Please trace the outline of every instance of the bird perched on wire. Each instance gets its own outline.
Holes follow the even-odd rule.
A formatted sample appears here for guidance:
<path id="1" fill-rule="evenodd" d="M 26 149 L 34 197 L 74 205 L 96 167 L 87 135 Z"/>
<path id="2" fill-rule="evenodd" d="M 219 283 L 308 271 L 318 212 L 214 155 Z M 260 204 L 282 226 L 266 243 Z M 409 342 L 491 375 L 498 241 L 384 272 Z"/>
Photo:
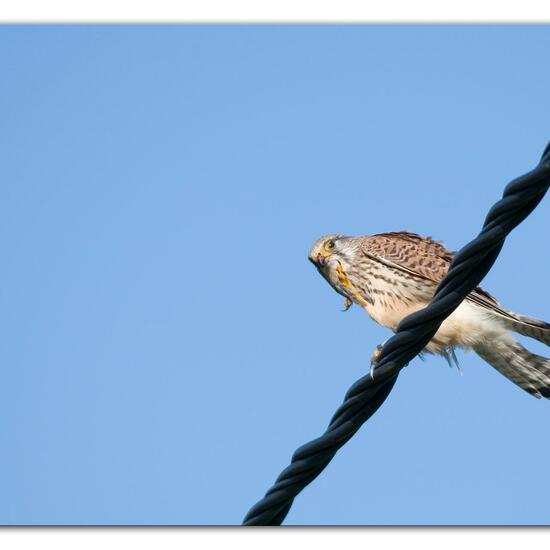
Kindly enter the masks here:
<path id="1" fill-rule="evenodd" d="M 440 243 L 429 237 L 422 237 L 414 233 L 403 231 L 356 237 L 329 234 L 317 240 L 309 252 L 309 258 L 321 274 L 338 293 L 345 297 L 345 310 L 355 303 L 365 309 L 373 320 L 394 331 L 404 317 L 427 306 L 432 298 L 439 283 L 447 273 L 453 254 Z M 450 363 L 455 357 L 454 352 L 456 348 L 471 349 L 510 380 L 534 396 L 550 398 L 550 360 L 530 352 L 517 341 L 510 331 L 534 338 L 550 346 L 550 323 L 505 310 L 493 296 L 479 287 L 470 293 L 457 309 L 447 317 L 426 347 L 424 352 L 442 355 Z"/>

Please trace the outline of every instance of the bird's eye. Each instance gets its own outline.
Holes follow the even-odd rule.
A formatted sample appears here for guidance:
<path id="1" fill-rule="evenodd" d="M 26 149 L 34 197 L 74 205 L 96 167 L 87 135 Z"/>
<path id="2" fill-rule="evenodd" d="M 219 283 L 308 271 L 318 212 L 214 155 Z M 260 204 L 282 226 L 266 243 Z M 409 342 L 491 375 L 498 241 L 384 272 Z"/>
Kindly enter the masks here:
<path id="1" fill-rule="evenodd" d="M 325 251 L 329 251 L 333 250 L 335 246 L 335 242 L 332 240 L 328 240 L 324 245 L 324 247 Z"/>

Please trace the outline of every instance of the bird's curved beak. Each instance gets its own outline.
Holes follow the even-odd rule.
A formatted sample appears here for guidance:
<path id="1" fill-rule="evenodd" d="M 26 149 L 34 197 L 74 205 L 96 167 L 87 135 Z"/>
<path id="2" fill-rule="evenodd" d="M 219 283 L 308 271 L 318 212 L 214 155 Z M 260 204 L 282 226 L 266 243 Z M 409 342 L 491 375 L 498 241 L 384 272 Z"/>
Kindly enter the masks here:
<path id="1" fill-rule="evenodd" d="M 328 256 L 325 255 L 321 253 L 318 253 L 317 256 L 315 263 L 318 267 L 323 267 L 327 264 L 326 263 Z"/>
<path id="2" fill-rule="evenodd" d="M 327 257 L 329 256 L 326 256 L 320 252 L 313 259 L 310 255 L 309 261 L 316 267 L 325 267 L 325 266 L 327 262 Z"/>

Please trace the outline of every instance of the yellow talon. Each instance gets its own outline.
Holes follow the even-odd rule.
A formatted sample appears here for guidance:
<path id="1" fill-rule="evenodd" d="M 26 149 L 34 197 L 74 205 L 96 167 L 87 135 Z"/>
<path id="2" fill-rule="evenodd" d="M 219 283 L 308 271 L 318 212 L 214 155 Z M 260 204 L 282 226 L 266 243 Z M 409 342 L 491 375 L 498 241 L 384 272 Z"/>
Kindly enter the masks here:
<path id="1" fill-rule="evenodd" d="M 353 304 L 352 300 L 350 298 L 346 297 L 345 299 L 344 306 L 344 312 L 348 310 Z"/>
<path id="2" fill-rule="evenodd" d="M 345 273 L 340 263 L 339 263 L 337 267 L 338 277 L 339 280 L 342 285 L 349 289 L 356 301 L 358 303 L 364 307 L 368 304 L 356 289 L 355 289 Z M 345 303 L 346 307 L 346 311 L 349 308 L 347 298 Z M 350 301 L 350 307 L 351 305 L 351 299 Z"/>
<path id="3" fill-rule="evenodd" d="M 383 348 L 382 344 L 380 344 L 376 346 L 376 347 L 371 358 L 371 367 L 374 368 L 381 354 L 382 346 Z"/>
<path id="4" fill-rule="evenodd" d="M 349 280 L 343 270 L 341 264 L 338 264 L 337 269 L 338 274 L 338 278 L 341 283 L 348 288 L 351 288 L 352 286 Z"/>

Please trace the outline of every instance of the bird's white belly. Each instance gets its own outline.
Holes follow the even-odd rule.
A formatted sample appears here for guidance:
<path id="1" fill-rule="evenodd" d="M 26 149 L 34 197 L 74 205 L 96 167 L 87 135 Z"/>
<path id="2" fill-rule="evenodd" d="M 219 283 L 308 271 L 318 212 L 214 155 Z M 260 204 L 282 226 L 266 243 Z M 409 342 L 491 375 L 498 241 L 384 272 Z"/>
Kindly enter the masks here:
<path id="1" fill-rule="evenodd" d="M 426 350 L 437 353 L 442 348 L 457 346 L 465 348 L 470 348 L 484 340 L 490 341 L 496 338 L 506 330 L 502 323 L 493 315 L 488 311 L 468 301 L 463 301 L 460 305 L 442 324 L 436 334 L 428 345 Z"/>
<path id="2" fill-rule="evenodd" d="M 393 303 L 389 301 L 376 300 L 374 304 L 369 304 L 364 307 L 371 318 L 385 327 L 395 330 L 398 324 L 402 319 L 410 314 L 423 308 L 427 304 L 421 304 L 414 306 L 409 305 L 402 301 L 393 301 Z"/>
<path id="3" fill-rule="evenodd" d="M 436 286 L 423 288 L 421 284 L 404 281 L 399 273 L 395 273 L 393 279 L 390 281 L 382 279 L 373 279 L 371 291 L 374 299 L 372 303 L 365 304 L 365 309 L 372 318 L 381 325 L 394 330 L 402 319 L 414 312 L 424 308 L 432 296 Z"/>
<path id="4" fill-rule="evenodd" d="M 505 329 L 494 316 L 468 301 L 464 301 L 442 324 L 439 329 L 426 348 L 428 352 L 437 353 L 447 348 L 456 346 L 470 348 L 481 340 L 493 338 Z M 402 319 L 414 312 L 426 307 L 427 303 L 417 303 L 412 306 L 401 300 L 396 300 L 392 303 L 377 300 L 373 305 L 369 304 L 365 308 L 371 317 L 381 325 L 394 330 Z"/>

